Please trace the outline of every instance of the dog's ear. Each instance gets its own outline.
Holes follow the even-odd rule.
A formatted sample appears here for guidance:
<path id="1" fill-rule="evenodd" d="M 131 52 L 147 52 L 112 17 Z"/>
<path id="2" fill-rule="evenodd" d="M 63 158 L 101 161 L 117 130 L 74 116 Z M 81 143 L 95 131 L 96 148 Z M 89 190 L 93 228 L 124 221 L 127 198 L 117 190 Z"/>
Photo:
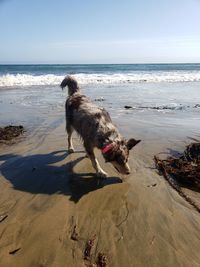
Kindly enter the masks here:
<path id="1" fill-rule="evenodd" d="M 128 140 L 126 145 L 127 145 L 128 150 L 130 150 L 140 142 L 142 141 L 140 140 L 136 140 L 133 138 L 132 138 Z"/>

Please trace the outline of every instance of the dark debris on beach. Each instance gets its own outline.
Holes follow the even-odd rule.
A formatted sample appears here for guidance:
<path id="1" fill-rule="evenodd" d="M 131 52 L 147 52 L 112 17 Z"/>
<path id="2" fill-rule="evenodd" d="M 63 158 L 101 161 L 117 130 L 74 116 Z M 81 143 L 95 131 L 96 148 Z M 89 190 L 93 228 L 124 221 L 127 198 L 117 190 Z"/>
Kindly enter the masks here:
<path id="1" fill-rule="evenodd" d="M 91 250 L 94 245 L 94 242 L 96 238 L 96 236 L 95 234 L 92 238 L 87 241 L 84 252 L 84 260 L 89 260 L 91 256 Z"/>
<path id="2" fill-rule="evenodd" d="M 145 106 L 143 105 L 139 106 L 135 106 L 125 105 L 124 108 L 126 109 L 135 110 L 146 109 L 150 110 L 154 110 L 163 111 L 161 110 L 182 111 L 191 108 L 195 109 L 199 109 L 200 108 L 200 104 L 196 104 L 193 106 L 186 105 L 180 104 L 176 106 L 165 105 L 157 106 Z"/>
<path id="3" fill-rule="evenodd" d="M 15 138 L 19 136 L 25 132 L 25 130 L 23 126 L 22 125 L 16 126 L 9 125 L 9 126 L 4 127 L 0 127 L 0 143 L 4 141 L 10 141 Z"/>
<path id="4" fill-rule="evenodd" d="M 164 160 L 162 160 L 155 156 L 155 160 L 157 168 L 162 171 L 164 170 L 170 175 L 178 182 L 183 185 L 196 187 L 200 189 L 200 143 L 191 143 L 191 144 L 187 146 L 183 154 L 183 155 L 178 158 L 170 157 Z"/>
<path id="5" fill-rule="evenodd" d="M 106 254 L 104 253 L 100 253 L 98 254 L 97 265 L 99 267 L 107 267 L 108 265 L 108 259 Z"/>
<path id="6" fill-rule="evenodd" d="M 200 188 L 200 142 L 195 142 L 187 146 L 185 150 L 181 156 L 177 158 L 173 157 L 169 157 L 163 160 L 156 156 L 154 157 L 155 163 L 157 168 L 164 177 L 175 190 L 187 201 L 200 213 L 200 207 L 189 197 L 182 191 L 181 187 L 185 187 L 195 191 L 199 192 Z"/>

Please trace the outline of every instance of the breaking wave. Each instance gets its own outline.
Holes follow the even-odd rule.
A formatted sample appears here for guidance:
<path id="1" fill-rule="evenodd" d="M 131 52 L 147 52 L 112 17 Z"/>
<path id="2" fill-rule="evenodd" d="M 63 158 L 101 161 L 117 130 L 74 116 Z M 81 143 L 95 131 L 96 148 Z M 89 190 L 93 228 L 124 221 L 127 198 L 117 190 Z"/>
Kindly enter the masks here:
<path id="1" fill-rule="evenodd" d="M 200 81 L 200 71 L 182 71 L 170 72 L 156 71 L 154 72 L 141 72 L 119 73 L 109 73 L 111 74 L 106 73 L 96 74 L 98 73 L 91 74 L 79 73 L 81 74 L 72 75 L 77 78 L 80 84 L 122 84 L 127 83 L 150 82 L 154 83 L 165 82 L 193 82 Z M 18 74 L 8 74 L 0 76 L 0 87 L 21 87 L 26 86 L 59 85 L 64 77 L 63 75 L 58 75 L 50 74 L 40 75 Z"/>

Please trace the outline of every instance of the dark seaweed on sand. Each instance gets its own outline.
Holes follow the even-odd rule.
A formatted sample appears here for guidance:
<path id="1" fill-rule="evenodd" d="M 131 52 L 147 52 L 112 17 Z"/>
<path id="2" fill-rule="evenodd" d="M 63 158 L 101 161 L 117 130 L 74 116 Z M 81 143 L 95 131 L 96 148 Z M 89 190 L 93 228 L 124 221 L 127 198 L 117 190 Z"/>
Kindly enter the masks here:
<path id="1" fill-rule="evenodd" d="M 23 126 L 22 125 L 16 126 L 12 126 L 11 125 L 4 127 L 0 127 L 0 142 L 3 141 L 8 141 L 12 140 L 12 139 L 17 137 L 23 133 L 25 132 L 23 131 L 25 131 Z"/>
<path id="2" fill-rule="evenodd" d="M 107 267 L 108 265 L 108 259 L 105 253 L 100 253 L 98 254 L 97 265 L 99 267 Z"/>
<path id="3" fill-rule="evenodd" d="M 96 236 L 95 234 L 92 238 L 87 241 L 84 252 L 84 260 L 89 260 L 91 256 L 91 250 L 94 245 L 94 242 L 96 238 Z"/>
<path id="4" fill-rule="evenodd" d="M 184 151 L 183 155 L 178 158 L 170 157 L 164 160 L 159 159 L 156 155 L 154 158 L 155 162 L 157 168 L 163 175 L 172 187 L 184 198 L 200 213 L 200 207 L 197 206 L 196 203 L 181 190 L 181 186 L 189 188 L 199 192 L 200 186 L 200 142 L 197 143 L 192 143 L 186 147 L 185 151 Z"/>
<path id="5" fill-rule="evenodd" d="M 162 168 L 163 169 L 177 181 L 181 184 L 186 186 L 190 186 L 200 188 L 200 143 L 193 143 L 186 147 L 186 148 L 183 155 L 182 156 L 178 158 L 168 157 L 167 159 L 163 160 L 157 158 L 156 163 L 157 161 L 157 166 L 162 172 Z"/>

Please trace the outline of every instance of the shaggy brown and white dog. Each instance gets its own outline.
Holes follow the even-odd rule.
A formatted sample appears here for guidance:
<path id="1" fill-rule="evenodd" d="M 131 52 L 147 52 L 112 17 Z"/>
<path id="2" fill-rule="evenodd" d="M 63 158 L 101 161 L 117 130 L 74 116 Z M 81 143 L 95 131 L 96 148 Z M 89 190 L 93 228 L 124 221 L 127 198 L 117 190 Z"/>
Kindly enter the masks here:
<path id="1" fill-rule="evenodd" d="M 142 140 L 129 139 L 128 141 L 121 137 L 121 136 L 116 128 L 113 124 L 111 119 L 108 113 L 105 109 L 99 107 L 92 103 L 85 95 L 81 94 L 79 86 L 77 82 L 74 78 L 70 76 L 66 76 L 60 85 L 62 89 L 68 85 L 68 96 L 65 107 L 66 113 L 66 128 L 68 135 L 68 148 L 70 153 L 74 152 L 72 141 L 72 133 L 74 129 L 75 129 L 82 139 L 87 154 L 91 161 L 93 166 L 96 171 L 97 176 L 104 177 L 108 175 L 103 171 L 98 162 L 95 156 L 94 151 L 95 146 L 102 151 L 102 154 L 106 162 L 110 162 L 117 170 L 119 173 L 126 174 L 130 174 L 130 169 L 128 163 L 129 150 L 133 148 L 137 144 Z"/>

